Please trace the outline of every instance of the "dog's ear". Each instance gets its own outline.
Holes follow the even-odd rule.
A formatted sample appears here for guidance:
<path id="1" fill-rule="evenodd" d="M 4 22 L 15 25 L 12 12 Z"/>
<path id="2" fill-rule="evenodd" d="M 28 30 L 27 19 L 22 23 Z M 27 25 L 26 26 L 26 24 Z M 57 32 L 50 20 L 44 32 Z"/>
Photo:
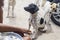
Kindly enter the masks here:
<path id="1" fill-rule="evenodd" d="M 32 4 L 31 3 L 28 7 L 24 7 L 24 10 L 31 13 L 32 14 L 36 13 L 39 9 L 37 6 L 38 5 Z"/>

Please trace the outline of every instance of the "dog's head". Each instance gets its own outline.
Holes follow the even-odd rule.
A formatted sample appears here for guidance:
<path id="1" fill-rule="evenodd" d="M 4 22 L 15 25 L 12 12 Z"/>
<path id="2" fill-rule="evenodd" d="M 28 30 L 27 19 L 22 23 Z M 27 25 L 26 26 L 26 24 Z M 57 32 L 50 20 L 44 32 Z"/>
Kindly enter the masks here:
<path id="1" fill-rule="evenodd" d="M 32 4 L 31 3 L 28 7 L 24 7 L 24 10 L 31 13 L 32 14 L 36 13 L 39 9 L 37 6 L 38 5 Z"/>
<path id="2" fill-rule="evenodd" d="M 53 0 L 52 0 L 48 0 L 46 1 L 53 2 Z"/>

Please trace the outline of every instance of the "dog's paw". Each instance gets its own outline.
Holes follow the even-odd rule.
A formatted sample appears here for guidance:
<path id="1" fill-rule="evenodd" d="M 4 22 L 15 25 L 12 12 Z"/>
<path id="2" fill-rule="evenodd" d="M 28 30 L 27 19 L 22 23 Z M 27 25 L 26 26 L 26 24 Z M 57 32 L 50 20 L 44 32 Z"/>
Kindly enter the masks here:
<path id="1" fill-rule="evenodd" d="M 38 27 L 38 31 L 42 33 L 46 33 L 46 30 L 44 30 L 44 27 L 40 27 L 39 29 Z"/>
<path id="2" fill-rule="evenodd" d="M 40 30 L 41 33 L 46 33 L 46 30 Z"/>
<path id="3" fill-rule="evenodd" d="M 36 38 L 32 38 L 32 40 L 36 40 Z"/>

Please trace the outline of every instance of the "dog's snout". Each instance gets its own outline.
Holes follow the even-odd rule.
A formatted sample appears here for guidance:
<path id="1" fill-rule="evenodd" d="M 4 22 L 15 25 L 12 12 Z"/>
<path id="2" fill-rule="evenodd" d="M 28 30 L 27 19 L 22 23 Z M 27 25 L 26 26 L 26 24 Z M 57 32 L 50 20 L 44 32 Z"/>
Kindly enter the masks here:
<path id="1" fill-rule="evenodd" d="M 27 11 L 28 11 L 28 7 L 24 7 L 24 10 Z"/>

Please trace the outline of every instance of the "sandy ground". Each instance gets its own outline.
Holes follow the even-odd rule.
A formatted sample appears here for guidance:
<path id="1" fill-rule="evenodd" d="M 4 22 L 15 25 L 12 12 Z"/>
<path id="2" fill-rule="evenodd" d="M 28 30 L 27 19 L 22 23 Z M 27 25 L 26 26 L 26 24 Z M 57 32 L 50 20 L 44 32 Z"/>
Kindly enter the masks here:
<path id="1" fill-rule="evenodd" d="M 3 23 L 6 24 L 16 26 L 28 29 L 28 22 L 29 24 L 28 19 L 30 15 L 28 12 L 24 11 L 24 7 L 31 3 L 34 3 L 35 1 L 36 0 L 31 1 L 33 0 L 16 0 L 16 3 L 14 12 L 15 18 L 7 18 L 8 8 L 8 0 L 5 0 L 4 3 L 4 7 L 3 8 L 4 12 L 4 16 L 3 14 L 4 18 Z M 47 34 L 47 33 L 40 35 L 37 40 L 60 40 L 60 27 L 56 26 L 55 24 L 51 22 L 52 32 Z"/>

